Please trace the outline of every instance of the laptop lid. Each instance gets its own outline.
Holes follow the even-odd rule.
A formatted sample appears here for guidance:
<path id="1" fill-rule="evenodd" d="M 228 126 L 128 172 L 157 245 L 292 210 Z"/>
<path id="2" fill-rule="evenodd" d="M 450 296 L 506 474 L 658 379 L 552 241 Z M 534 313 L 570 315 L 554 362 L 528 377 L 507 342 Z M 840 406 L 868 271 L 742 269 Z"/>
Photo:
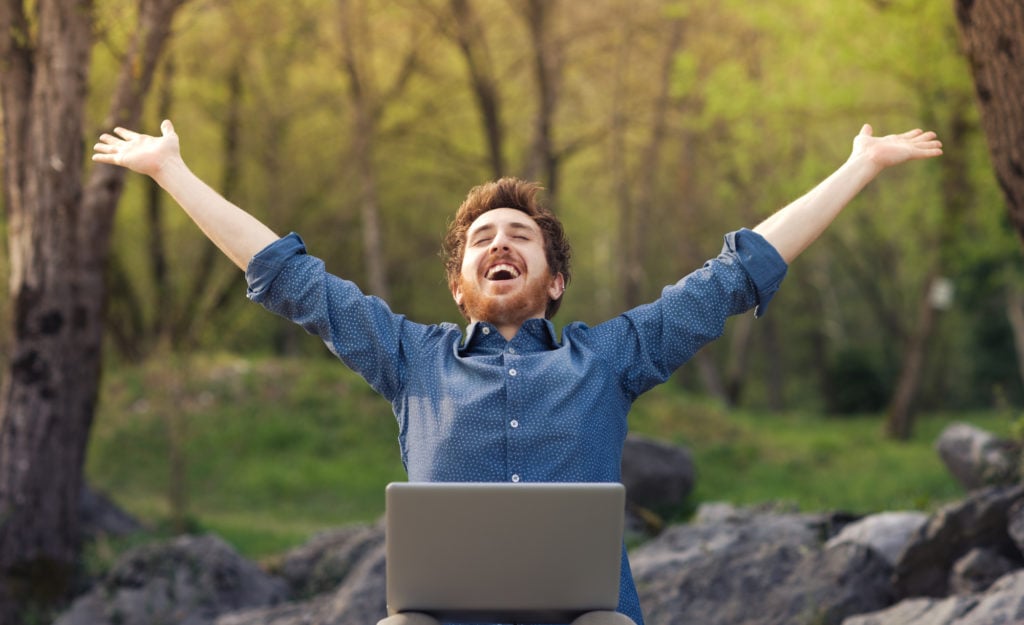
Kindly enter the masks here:
<path id="1" fill-rule="evenodd" d="M 444 621 L 565 623 L 590 610 L 614 610 L 618 606 L 625 494 L 625 488 L 619 483 L 405 483 L 390 483 L 386 489 L 386 575 L 388 614 L 409 611 L 425 612 Z"/>

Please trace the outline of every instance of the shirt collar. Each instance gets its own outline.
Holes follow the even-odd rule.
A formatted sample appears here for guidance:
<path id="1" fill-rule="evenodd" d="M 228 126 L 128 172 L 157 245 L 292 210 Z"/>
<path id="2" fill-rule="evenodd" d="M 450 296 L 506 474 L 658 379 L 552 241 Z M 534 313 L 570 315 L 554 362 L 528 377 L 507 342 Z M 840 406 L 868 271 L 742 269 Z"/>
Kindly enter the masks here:
<path id="1" fill-rule="evenodd" d="M 526 320 L 511 341 L 506 341 L 495 326 L 487 322 L 476 322 L 467 326 L 465 340 L 459 349 L 459 353 L 470 353 L 485 352 L 494 350 L 501 351 L 508 346 L 513 346 L 521 353 L 544 351 L 558 348 L 558 343 L 554 325 L 550 320 L 539 318 Z"/>

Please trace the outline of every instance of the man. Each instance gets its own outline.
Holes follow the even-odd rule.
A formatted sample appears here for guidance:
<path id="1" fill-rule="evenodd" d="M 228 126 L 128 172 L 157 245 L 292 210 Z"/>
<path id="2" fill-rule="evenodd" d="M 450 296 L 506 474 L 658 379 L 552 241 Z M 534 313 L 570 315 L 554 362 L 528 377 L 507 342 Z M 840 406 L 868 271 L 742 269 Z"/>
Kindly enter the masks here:
<path id="1" fill-rule="evenodd" d="M 867 124 L 856 137 L 850 158 L 821 184 L 756 227 L 727 235 L 722 254 L 662 293 L 662 298 L 593 327 L 570 322 L 557 340 L 551 321 L 570 279 L 569 250 L 560 222 L 536 201 L 537 185 L 508 178 L 474 188 L 458 211 L 444 243 L 449 287 L 469 325 L 464 333 L 456 324 L 421 325 L 394 313 L 378 298 L 364 296 L 353 283 L 330 275 L 294 233 L 283 238 L 203 184 L 184 164 L 172 124 L 165 120 L 160 138 L 121 129 L 102 135 L 92 158 L 152 176 L 231 260 L 246 272 L 250 298 L 321 337 L 333 352 L 391 402 L 398 421 L 402 459 L 411 481 L 618 481 L 629 407 L 639 395 L 665 380 L 704 344 L 720 335 L 727 317 L 756 307 L 762 315 L 792 260 L 820 235 L 849 201 L 887 166 L 941 155 L 941 145 L 933 132 L 916 131 L 876 138 Z M 618 611 L 583 615 L 580 623 L 644 623 L 624 548 Z M 433 621 L 425 615 L 401 615 L 387 619 L 388 624 Z"/>

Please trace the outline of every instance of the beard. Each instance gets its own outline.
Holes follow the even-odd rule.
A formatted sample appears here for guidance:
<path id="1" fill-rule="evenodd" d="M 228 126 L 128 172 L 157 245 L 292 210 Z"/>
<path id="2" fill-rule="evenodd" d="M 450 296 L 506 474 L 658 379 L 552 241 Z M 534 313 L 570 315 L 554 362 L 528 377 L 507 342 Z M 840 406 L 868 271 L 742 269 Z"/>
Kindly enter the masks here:
<path id="1" fill-rule="evenodd" d="M 549 300 L 547 279 L 531 280 L 521 289 L 514 293 L 503 295 L 493 295 L 482 292 L 473 281 L 460 277 L 460 286 L 463 296 L 463 314 L 473 321 L 485 321 L 498 326 L 514 324 L 520 324 L 527 319 L 539 316 L 544 318 Z"/>

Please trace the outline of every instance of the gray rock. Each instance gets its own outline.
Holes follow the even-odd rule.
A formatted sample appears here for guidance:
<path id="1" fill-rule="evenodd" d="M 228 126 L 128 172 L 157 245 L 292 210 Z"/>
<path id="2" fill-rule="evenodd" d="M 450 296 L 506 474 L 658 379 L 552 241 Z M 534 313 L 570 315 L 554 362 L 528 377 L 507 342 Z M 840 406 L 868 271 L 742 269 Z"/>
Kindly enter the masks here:
<path id="1" fill-rule="evenodd" d="M 1007 515 L 1007 531 L 1019 551 L 1024 554 L 1024 499 L 1010 506 Z"/>
<path id="2" fill-rule="evenodd" d="M 993 550 L 982 548 L 974 548 L 957 560 L 952 569 L 949 582 L 950 591 L 955 594 L 968 594 L 982 592 L 986 590 L 1001 577 L 1017 568 L 1017 564 Z"/>
<path id="3" fill-rule="evenodd" d="M 810 515 L 751 513 L 718 507 L 696 524 L 671 527 L 656 539 L 632 552 L 631 562 L 648 625 L 670 625 L 694 623 L 705 625 L 838 625 L 846 616 L 881 609 L 893 601 L 889 565 L 871 549 L 850 542 L 823 549 L 823 540 L 832 532 L 833 518 L 829 515 Z"/>
<path id="4" fill-rule="evenodd" d="M 657 509 L 681 505 L 692 491 L 696 481 L 696 469 L 690 453 L 687 449 L 652 439 L 634 435 L 628 435 L 625 443 L 622 460 L 622 482 L 626 486 L 628 500 L 640 506 Z"/>
<path id="5" fill-rule="evenodd" d="M 986 593 L 937 599 L 922 598 L 905 600 L 887 609 L 872 613 L 855 616 L 844 620 L 842 625 L 1011 625 L 1024 623 L 1024 571 L 1018 570 L 1003 577 L 990 587 Z"/>
<path id="6" fill-rule="evenodd" d="M 145 529 L 141 523 L 118 506 L 104 494 L 91 488 L 87 485 L 83 485 L 80 494 L 79 503 L 81 531 L 83 537 L 87 539 L 94 539 L 103 536 L 123 536 Z"/>
<path id="7" fill-rule="evenodd" d="M 906 600 L 884 610 L 867 614 L 854 616 L 844 620 L 841 625 L 951 625 L 955 623 L 977 605 L 977 600 L 971 597 L 953 597 L 948 599 L 919 598 Z"/>
<path id="8" fill-rule="evenodd" d="M 931 517 L 911 539 L 897 561 L 894 572 L 894 579 L 898 595 L 903 598 L 914 597 L 945 597 L 948 593 L 948 583 L 953 564 L 975 547 L 989 548 L 1018 564 L 1024 561 L 1008 532 L 1008 512 L 1013 505 L 1024 498 L 1024 486 L 992 487 L 974 492 L 966 499 L 943 508 Z"/>
<path id="9" fill-rule="evenodd" d="M 278 561 L 270 564 L 270 571 L 284 578 L 290 586 L 292 596 L 301 599 L 336 590 L 366 553 L 384 541 L 384 528 L 382 524 L 372 525 L 355 525 L 336 529 L 321 533 L 304 545 L 288 552 Z"/>
<path id="10" fill-rule="evenodd" d="M 1001 439 L 988 432 L 964 423 L 949 425 L 942 433 L 936 443 L 936 448 L 941 458 L 955 479 L 969 491 L 988 486 L 1014 484 L 1020 479 L 1020 446 L 1012 441 Z"/>
<path id="11" fill-rule="evenodd" d="M 868 516 L 844 527 L 839 534 L 828 541 L 827 548 L 846 543 L 858 544 L 874 550 L 886 560 L 890 566 L 895 566 L 898 558 L 912 537 L 928 520 L 928 515 L 922 512 L 909 511 L 885 512 Z"/>
<path id="12" fill-rule="evenodd" d="M 342 586 L 332 593 L 320 595 L 308 601 L 240 612 L 221 616 L 214 625 L 372 625 L 386 615 L 386 605 L 385 548 L 383 544 L 378 544 L 367 551 L 347 577 Z"/>
<path id="13" fill-rule="evenodd" d="M 55 620 L 55 625 L 149 625 L 155 623 L 182 625 L 208 625 L 219 615 L 244 608 L 273 604 L 285 600 L 287 590 L 284 582 L 267 574 L 240 556 L 219 537 L 209 536 L 183 536 L 167 542 L 144 546 L 124 554 L 107 575 L 89 592 L 74 602 L 69 610 Z"/>

